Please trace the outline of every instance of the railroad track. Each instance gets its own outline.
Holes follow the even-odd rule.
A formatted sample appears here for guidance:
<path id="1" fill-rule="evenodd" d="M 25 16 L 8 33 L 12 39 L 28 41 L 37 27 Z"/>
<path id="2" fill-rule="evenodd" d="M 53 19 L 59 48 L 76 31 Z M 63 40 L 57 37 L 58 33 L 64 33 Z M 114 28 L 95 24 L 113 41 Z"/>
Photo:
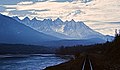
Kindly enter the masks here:
<path id="1" fill-rule="evenodd" d="M 82 70 L 93 70 L 93 66 L 91 61 L 87 56 L 84 60 L 84 61 L 82 65 Z"/>

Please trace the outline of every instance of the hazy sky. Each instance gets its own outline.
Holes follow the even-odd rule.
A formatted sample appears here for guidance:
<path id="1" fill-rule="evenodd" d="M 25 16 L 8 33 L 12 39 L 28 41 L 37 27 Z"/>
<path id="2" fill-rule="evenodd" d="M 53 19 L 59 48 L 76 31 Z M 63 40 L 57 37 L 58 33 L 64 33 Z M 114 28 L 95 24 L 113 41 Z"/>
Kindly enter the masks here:
<path id="1" fill-rule="evenodd" d="M 89 2 L 84 2 L 90 0 L 0 0 L 0 13 L 1 13 L 5 15 L 14 16 L 18 16 L 22 19 L 27 16 L 31 18 L 36 17 L 39 19 L 50 18 L 54 19 L 53 20 L 59 17 L 60 18 L 63 20 L 69 20 L 73 19 L 77 21 L 82 21 L 90 27 L 95 30 L 101 33 L 107 35 L 105 34 L 114 35 L 114 29 L 119 29 L 120 27 L 120 0 L 93 0 Z"/>

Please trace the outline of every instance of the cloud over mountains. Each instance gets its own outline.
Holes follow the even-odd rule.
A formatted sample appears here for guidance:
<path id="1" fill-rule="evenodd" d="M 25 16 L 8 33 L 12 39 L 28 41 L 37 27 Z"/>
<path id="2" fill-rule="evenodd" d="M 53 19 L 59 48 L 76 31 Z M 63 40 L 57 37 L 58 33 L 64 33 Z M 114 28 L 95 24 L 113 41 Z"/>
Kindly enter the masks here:
<path id="1" fill-rule="evenodd" d="M 87 0 L 11 0 L 0 0 L 0 13 L 11 16 L 20 16 L 18 17 L 23 18 L 27 16 L 31 18 L 38 17 L 36 18 L 41 19 L 50 18 L 55 19 L 59 17 L 60 18 L 63 20 L 69 20 L 73 19 L 77 21 L 85 21 L 85 25 L 86 24 L 95 30 L 104 34 L 108 34 L 113 35 L 114 29 L 119 28 L 120 26 L 119 24 L 111 24 L 109 26 L 109 22 L 119 22 L 120 18 L 120 5 L 119 0 Z M 112 25 L 112 27 L 110 26 Z M 99 21 L 101 22 L 98 22 Z M 102 23 L 103 22 L 105 23 Z M 106 33 L 107 32 L 109 33 Z"/>

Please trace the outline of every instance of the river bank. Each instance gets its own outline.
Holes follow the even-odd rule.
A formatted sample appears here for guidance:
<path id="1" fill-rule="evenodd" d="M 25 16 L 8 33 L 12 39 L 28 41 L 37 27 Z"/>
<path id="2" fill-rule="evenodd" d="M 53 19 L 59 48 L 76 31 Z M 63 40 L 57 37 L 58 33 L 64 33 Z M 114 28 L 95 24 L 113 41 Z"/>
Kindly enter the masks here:
<path id="1" fill-rule="evenodd" d="M 81 56 L 76 59 L 72 59 L 67 62 L 63 63 L 62 63 L 58 65 L 47 67 L 43 70 L 80 70 L 82 67 L 83 62 L 84 58 L 85 57 Z"/>
<path id="2" fill-rule="evenodd" d="M 67 58 L 65 59 L 60 58 L 62 57 L 57 56 L 54 54 L 7 54 L 5 55 L 0 55 L 0 70 L 42 70 L 47 67 L 50 66 L 59 65 L 57 64 L 63 63 L 69 60 Z"/>

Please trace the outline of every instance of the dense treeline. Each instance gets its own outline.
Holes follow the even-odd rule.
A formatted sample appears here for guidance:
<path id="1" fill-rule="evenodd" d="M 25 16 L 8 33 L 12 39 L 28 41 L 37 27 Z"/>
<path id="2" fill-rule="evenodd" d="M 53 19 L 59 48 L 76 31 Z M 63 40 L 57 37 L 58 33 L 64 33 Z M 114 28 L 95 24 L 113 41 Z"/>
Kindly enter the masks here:
<path id="1" fill-rule="evenodd" d="M 82 70 L 82 69 L 81 65 L 84 63 L 81 64 L 82 61 L 83 63 L 84 58 L 89 57 L 87 58 L 91 59 L 93 67 L 94 70 L 120 70 L 120 31 L 118 35 L 117 33 L 113 41 L 111 42 L 107 41 L 106 43 L 98 44 L 91 45 L 85 46 L 81 45 L 73 46 L 69 46 L 63 47 L 65 46 L 60 47 L 56 52 L 58 53 L 56 54 L 70 54 L 75 55 L 75 58 L 72 60 L 71 60 L 68 62 L 54 66 L 48 67 L 44 70 Z"/>
<path id="2" fill-rule="evenodd" d="M 65 63 L 55 66 L 46 68 L 45 70 L 61 70 L 62 67 L 62 70 L 80 70 L 79 66 L 80 67 L 79 63 L 80 65 L 80 62 L 83 62 L 82 59 L 83 61 L 82 56 L 83 58 L 87 56 L 86 55 L 92 60 L 94 70 L 120 70 L 120 32 L 118 35 L 117 33 L 113 41 L 111 42 L 107 41 L 106 43 L 101 44 L 97 44 L 85 46 L 80 45 L 68 47 L 69 46 L 65 47 L 63 46 L 57 50 L 57 53 L 60 54 L 70 54 L 75 55 L 75 59 Z M 77 64 L 74 64 L 75 63 Z"/>
<path id="3" fill-rule="evenodd" d="M 54 48 L 50 48 L 42 46 L 31 45 L 17 44 L 0 44 L 0 54 L 35 54 L 48 53 L 55 53 L 54 49 L 55 50 Z"/>
<path id="4" fill-rule="evenodd" d="M 115 39 L 111 42 L 107 41 L 106 43 L 96 44 L 84 46 L 84 45 L 70 46 L 61 46 L 56 52 L 59 54 L 74 54 L 84 52 L 88 53 L 87 52 L 101 53 L 109 53 L 110 51 L 108 50 L 111 50 L 113 48 L 118 48 L 120 45 L 120 36 L 118 33 L 115 37 Z"/>

